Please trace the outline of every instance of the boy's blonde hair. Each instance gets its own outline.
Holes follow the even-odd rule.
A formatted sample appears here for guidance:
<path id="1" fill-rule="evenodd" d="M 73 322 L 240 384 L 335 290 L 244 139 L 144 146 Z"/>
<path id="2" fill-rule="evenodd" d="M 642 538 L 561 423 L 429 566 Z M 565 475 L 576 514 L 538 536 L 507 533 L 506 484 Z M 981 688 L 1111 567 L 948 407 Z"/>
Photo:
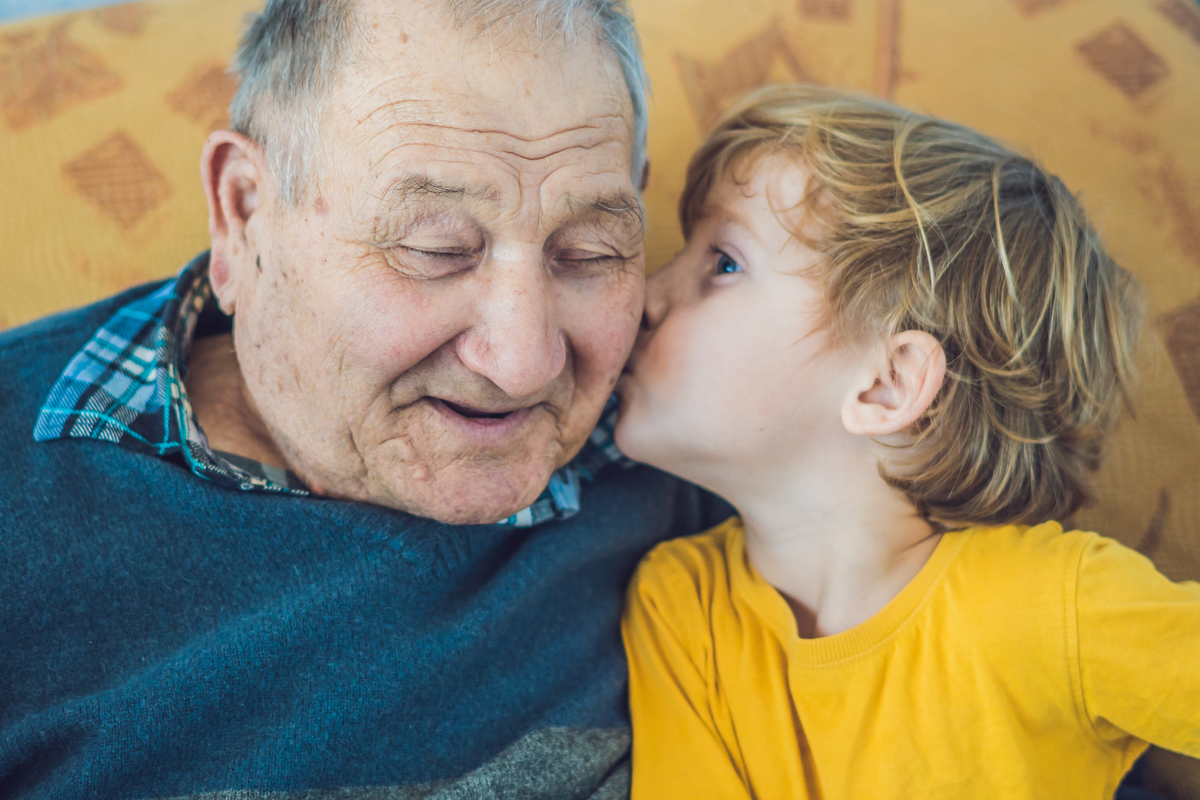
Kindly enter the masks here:
<path id="1" fill-rule="evenodd" d="M 930 333 L 941 343 L 948 361 L 947 380 L 930 410 L 914 428 L 914 444 L 901 470 L 880 470 L 887 483 L 904 492 L 929 520 L 944 527 L 1063 519 L 1090 497 L 1088 472 L 1098 466 L 1104 440 L 1129 402 L 1134 376 L 1134 355 L 1142 317 L 1142 296 L 1136 281 L 1108 256 L 1076 200 L 1060 181 L 1032 161 L 965 127 L 909 112 L 880 101 L 816 87 L 778 86 L 752 92 L 727 113 L 691 160 L 679 211 L 686 235 L 702 214 L 714 185 L 773 154 L 793 155 L 811 174 L 804 207 L 814 234 L 802 237 L 823 256 L 817 277 L 824 283 L 830 323 L 841 341 L 859 343 L 914 329 Z"/>

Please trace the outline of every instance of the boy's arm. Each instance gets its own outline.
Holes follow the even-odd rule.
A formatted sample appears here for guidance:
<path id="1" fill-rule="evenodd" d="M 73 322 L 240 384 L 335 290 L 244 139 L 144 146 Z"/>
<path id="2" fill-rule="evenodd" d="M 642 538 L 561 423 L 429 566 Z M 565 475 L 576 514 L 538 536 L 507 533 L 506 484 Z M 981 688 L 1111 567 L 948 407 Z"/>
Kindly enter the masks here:
<path id="1" fill-rule="evenodd" d="M 1200 758 L 1200 584 L 1193 582 L 1174 583 L 1159 573 L 1148 559 L 1112 540 L 1096 537 L 1089 542 L 1081 555 L 1073 596 L 1078 630 L 1079 685 L 1083 710 L 1098 737 L 1113 744 L 1130 735 L 1181 754 Z"/>
<path id="2" fill-rule="evenodd" d="M 687 598 L 666 596 L 661 575 L 654 575 L 653 564 L 644 561 L 630 585 L 622 629 L 629 665 L 630 701 L 633 730 L 632 763 L 632 800 L 692 799 L 705 797 L 750 798 L 731 752 L 726 746 L 709 704 L 710 688 L 695 654 L 708 649 L 703 642 L 685 640 L 704 633 L 690 620 L 679 617 L 702 617 L 702 608 L 686 609 Z"/>

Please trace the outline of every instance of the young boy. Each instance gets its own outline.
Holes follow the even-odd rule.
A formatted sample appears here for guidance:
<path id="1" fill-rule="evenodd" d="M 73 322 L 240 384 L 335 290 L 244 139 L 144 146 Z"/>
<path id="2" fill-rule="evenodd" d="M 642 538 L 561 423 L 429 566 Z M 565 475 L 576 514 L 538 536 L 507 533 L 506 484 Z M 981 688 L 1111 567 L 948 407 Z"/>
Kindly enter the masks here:
<path id="1" fill-rule="evenodd" d="M 631 586 L 624 625 L 633 719 L 633 797 L 638 798 L 1108 798 L 1147 742 L 1200 758 L 1200 584 L 1168 582 L 1145 558 L 1109 539 L 1059 526 L 1088 496 L 1087 476 L 1129 396 L 1141 313 L 1139 287 L 1105 252 L 1071 193 L 1038 166 L 969 129 L 834 91 L 780 86 L 752 94 L 726 116 L 692 160 L 680 208 L 688 246 L 649 282 L 644 329 L 622 383 L 618 443 L 626 454 L 694 481 L 732 501 L 741 515 L 704 534 L 662 544 L 643 561 Z"/>

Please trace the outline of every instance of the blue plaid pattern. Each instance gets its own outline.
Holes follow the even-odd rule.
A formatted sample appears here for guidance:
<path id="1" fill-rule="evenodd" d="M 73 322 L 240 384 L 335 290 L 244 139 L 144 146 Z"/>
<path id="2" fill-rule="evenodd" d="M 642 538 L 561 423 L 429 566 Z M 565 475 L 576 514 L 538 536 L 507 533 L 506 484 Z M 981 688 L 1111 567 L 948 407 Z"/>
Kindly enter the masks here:
<path id="1" fill-rule="evenodd" d="M 306 497 L 311 495 L 298 481 L 281 478 L 277 470 L 255 468 L 244 459 L 223 457 L 210 448 L 190 406 L 181 372 L 201 313 L 212 298 L 207 252 L 186 265 L 177 279 L 117 310 L 70 361 L 41 408 L 33 433 L 36 442 L 75 438 L 99 440 L 158 456 L 181 453 L 195 475 L 242 491 L 265 491 Z M 610 398 L 601 420 L 576 458 L 553 474 L 548 486 L 534 503 L 501 523 L 523 527 L 569 518 L 579 511 L 581 487 L 609 465 L 630 465 L 612 439 L 617 414 L 615 398 Z"/>

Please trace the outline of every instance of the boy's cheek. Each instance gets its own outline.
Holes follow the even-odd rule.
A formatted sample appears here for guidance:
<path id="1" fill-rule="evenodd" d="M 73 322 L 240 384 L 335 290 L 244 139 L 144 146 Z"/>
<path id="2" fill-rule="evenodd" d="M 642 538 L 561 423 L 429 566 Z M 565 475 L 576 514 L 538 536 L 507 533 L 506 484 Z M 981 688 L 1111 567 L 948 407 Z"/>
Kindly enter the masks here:
<path id="1" fill-rule="evenodd" d="M 658 383 L 682 377 L 687 384 L 687 373 L 696 371 L 696 352 L 702 345 L 703 332 L 694 325 L 689 325 L 683 314 L 677 314 L 669 317 L 643 341 L 639 343 L 637 357 L 634 363 L 636 377 L 649 383 Z"/>

